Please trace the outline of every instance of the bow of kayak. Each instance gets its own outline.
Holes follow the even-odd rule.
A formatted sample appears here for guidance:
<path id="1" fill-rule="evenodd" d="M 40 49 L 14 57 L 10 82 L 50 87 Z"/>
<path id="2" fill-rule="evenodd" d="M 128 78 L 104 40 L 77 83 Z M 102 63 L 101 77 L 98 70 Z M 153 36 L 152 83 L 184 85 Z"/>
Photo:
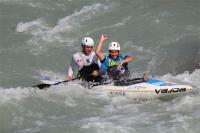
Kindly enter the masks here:
<path id="1" fill-rule="evenodd" d="M 111 84 L 105 85 L 95 86 L 93 89 L 94 91 L 107 93 L 113 95 L 124 95 L 133 98 L 148 98 L 146 99 L 153 98 L 172 97 L 176 97 L 176 96 L 189 93 L 193 91 L 195 89 L 191 86 L 187 85 L 181 85 L 167 82 L 160 80 L 151 79 L 147 81 L 142 83 L 139 83 L 127 86 L 115 86 Z"/>

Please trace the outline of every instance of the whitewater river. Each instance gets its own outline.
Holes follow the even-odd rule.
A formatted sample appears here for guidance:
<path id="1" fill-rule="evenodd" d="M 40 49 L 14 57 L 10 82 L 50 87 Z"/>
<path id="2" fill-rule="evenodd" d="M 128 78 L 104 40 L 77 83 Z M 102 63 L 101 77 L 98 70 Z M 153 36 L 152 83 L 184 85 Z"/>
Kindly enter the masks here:
<path id="1" fill-rule="evenodd" d="M 0 133 L 170 133 L 199 133 L 200 129 L 200 96 L 199 92 L 200 86 L 200 0 L 0 0 Z M 178 97 L 174 99 L 163 100 L 157 99 L 148 99 L 142 100 L 132 99 L 122 96 L 98 95 L 74 82 L 54 86 L 46 90 L 38 90 L 32 86 L 40 83 L 41 77 L 47 76 L 53 79 L 65 79 L 67 69 L 71 59 L 72 54 L 81 50 L 80 40 L 85 36 L 93 37 L 96 45 L 102 33 L 108 34 L 108 41 L 105 45 L 105 51 L 107 44 L 111 41 L 118 41 L 121 45 L 122 49 L 121 53 L 131 54 L 136 58 L 134 62 L 130 63 L 129 67 L 133 77 L 140 77 L 145 71 L 149 71 L 149 75 L 156 78 L 172 82 L 194 85 L 197 90 L 195 94 Z"/>

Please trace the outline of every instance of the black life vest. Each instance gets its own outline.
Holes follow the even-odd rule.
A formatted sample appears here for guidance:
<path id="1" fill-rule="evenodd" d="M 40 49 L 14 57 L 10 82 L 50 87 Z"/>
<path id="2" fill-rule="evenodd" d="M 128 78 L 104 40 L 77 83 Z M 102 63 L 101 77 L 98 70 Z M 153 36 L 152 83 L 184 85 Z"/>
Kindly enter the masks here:
<path id="1" fill-rule="evenodd" d="M 94 63 L 92 64 L 87 66 L 83 66 L 83 67 L 80 71 L 79 69 L 79 74 L 82 78 L 83 79 L 89 82 L 89 81 L 96 82 L 101 82 L 102 78 L 100 75 L 96 77 L 92 76 L 91 74 L 92 74 L 94 70 L 99 70 L 99 68 L 98 64 Z"/>

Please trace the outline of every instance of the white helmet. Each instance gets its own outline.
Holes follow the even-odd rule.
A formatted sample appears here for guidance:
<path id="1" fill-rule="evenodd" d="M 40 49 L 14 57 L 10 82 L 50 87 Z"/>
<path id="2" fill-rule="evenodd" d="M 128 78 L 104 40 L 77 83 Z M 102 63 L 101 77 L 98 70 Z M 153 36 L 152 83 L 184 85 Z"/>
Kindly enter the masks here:
<path id="1" fill-rule="evenodd" d="M 94 46 L 94 40 L 90 37 L 84 37 L 81 42 L 82 42 L 82 45 L 89 46 Z"/>
<path id="2" fill-rule="evenodd" d="M 111 42 L 109 45 L 109 50 L 119 50 L 120 52 L 120 44 L 117 42 Z"/>

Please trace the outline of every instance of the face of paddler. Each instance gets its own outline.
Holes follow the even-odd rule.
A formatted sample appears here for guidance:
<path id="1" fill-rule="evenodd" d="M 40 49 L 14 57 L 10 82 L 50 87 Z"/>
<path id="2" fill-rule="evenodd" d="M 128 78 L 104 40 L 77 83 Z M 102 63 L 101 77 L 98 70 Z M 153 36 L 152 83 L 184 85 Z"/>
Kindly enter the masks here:
<path id="1" fill-rule="evenodd" d="M 112 59 L 117 59 L 119 56 L 119 50 L 109 50 L 109 55 L 110 55 Z"/>
<path id="2" fill-rule="evenodd" d="M 89 55 L 93 49 L 93 47 L 92 46 L 88 46 L 82 45 L 83 50 L 82 50 L 85 55 Z"/>

